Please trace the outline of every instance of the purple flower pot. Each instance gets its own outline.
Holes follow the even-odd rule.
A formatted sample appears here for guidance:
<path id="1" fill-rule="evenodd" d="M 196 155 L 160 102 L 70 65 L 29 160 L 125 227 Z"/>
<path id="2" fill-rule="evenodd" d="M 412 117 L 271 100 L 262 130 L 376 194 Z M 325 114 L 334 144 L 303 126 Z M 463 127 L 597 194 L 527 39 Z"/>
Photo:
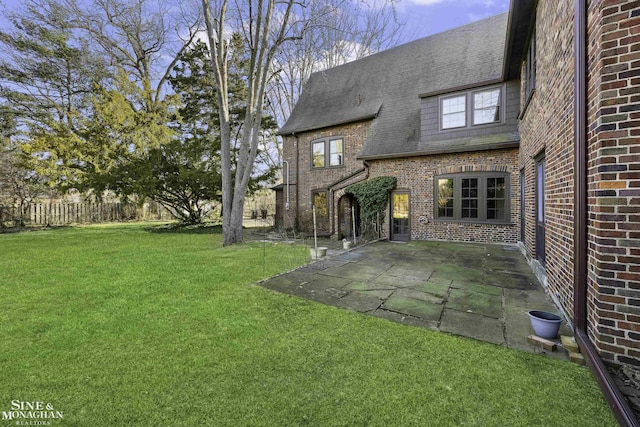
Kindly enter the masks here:
<path id="1" fill-rule="evenodd" d="M 534 310 L 528 312 L 532 326 L 536 335 L 542 338 L 549 339 L 554 339 L 557 337 L 560 325 L 562 320 L 561 317 L 555 314 L 547 312 Z"/>

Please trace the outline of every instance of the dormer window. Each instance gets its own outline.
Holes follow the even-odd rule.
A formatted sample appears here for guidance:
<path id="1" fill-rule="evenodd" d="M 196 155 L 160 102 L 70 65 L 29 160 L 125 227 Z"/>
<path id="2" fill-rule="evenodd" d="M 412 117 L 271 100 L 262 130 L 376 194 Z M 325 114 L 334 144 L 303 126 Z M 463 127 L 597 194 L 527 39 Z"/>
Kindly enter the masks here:
<path id="1" fill-rule="evenodd" d="M 504 85 L 472 90 L 448 96 L 442 96 L 440 99 L 440 130 L 452 130 L 483 125 L 489 125 L 499 123 L 503 121 L 503 99 Z"/>
<path id="2" fill-rule="evenodd" d="M 492 123 L 500 121 L 500 97 L 501 91 L 499 87 L 492 89 L 473 93 L 473 103 L 474 107 L 473 112 L 473 124 L 475 125 Z"/>
<path id="3" fill-rule="evenodd" d="M 442 129 L 448 129 L 466 126 L 466 95 L 461 95 L 457 96 L 445 98 L 441 99 L 442 105 L 441 104 L 442 115 Z"/>

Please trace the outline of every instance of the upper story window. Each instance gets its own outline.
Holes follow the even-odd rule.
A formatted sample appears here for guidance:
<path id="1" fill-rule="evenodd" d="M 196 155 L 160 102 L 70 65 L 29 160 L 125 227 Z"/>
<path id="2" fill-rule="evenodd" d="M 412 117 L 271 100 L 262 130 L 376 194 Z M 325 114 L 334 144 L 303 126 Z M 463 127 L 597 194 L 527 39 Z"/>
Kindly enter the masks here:
<path id="1" fill-rule="evenodd" d="M 314 168 L 321 168 L 325 167 L 325 143 L 326 142 L 322 141 L 312 143 L 312 164 Z"/>
<path id="2" fill-rule="evenodd" d="M 536 82 L 536 35 L 535 30 L 531 36 L 528 47 L 526 55 L 525 72 L 525 102 L 528 100 L 532 93 L 535 88 Z"/>
<path id="3" fill-rule="evenodd" d="M 500 105 L 501 91 L 499 87 L 492 89 L 473 93 L 473 103 L 474 107 L 473 112 L 473 125 L 493 123 L 500 121 Z"/>
<path id="4" fill-rule="evenodd" d="M 467 126 L 466 125 L 466 95 L 456 96 L 442 99 L 442 129 L 447 129 Z"/>
<path id="5" fill-rule="evenodd" d="M 341 139 L 334 139 L 329 141 L 329 166 L 338 166 L 343 165 L 343 157 L 344 153 L 343 140 Z"/>
<path id="6" fill-rule="evenodd" d="M 500 123 L 503 119 L 503 99 L 504 85 L 487 88 L 483 88 L 479 90 L 473 90 L 452 96 L 448 96 L 440 98 L 440 129 L 444 130 L 467 127 L 469 122 L 473 126 Z"/>
<path id="7" fill-rule="evenodd" d="M 509 221 L 509 174 L 503 173 L 488 173 L 469 173 L 438 176 L 435 180 L 435 219 L 443 219 L 480 222 L 498 222 L 503 223 Z"/>
<path id="8" fill-rule="evenodd" d="M 332 137 L 312 142 L 312 168 L 320 168 L 342 166 L 344 165 L 344 139 L 340 137 Z"/>

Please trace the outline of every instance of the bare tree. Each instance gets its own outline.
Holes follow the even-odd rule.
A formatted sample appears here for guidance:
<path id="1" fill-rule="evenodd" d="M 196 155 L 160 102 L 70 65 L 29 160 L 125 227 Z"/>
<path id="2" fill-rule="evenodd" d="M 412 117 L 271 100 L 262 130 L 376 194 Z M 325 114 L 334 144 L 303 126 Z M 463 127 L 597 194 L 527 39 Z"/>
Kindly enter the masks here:
<path id="1" fill-rule="evenodd" d="M 229 245 L 242 240 L 242 223 L 245 195 L 258 153 L 262 153 L 262 161 L 268 163 L 280 163 L 277 139 L 272 135 L 260 134 L 260 125 L 265 109 L 274 115 L 281 125 L 290 112 L 305 81 L 314 70 L 335 65 L 364 56 L 396 42 L 400 25 L 394 20 L 392 6 L 385 4 L 377 8 L 352 0 L 330 0 L 312 1 L 307 4 L 294 0 L 240 0 L 233 2 L 226 0 L 202 0 L 205 22 L 218 94 L 222 148 L 223 224 L 224 244 Z M 239 33 L 243 37 L 248 54 L 246 114 L 239 141 L 232 140 L 229 125 L 229 88 L 227 79 L 231 54 L 228 39 L 231 33 Z M 232 166 L 232 145 L 235 142 L 238 147 L 234 170 Z"/>
<path id="2" fill-rule="evenodd" d="M 152 109 L 167 92 L 163 90 L 173 69 L 182 53 L 194 40 L 200 25 L 200 17 L 196 14 L 190 14 L 181 6 L 167 7 L 162 0 L 91 0 L 87 1 L 69 0 L 46 0 L 61 2 L 70 18 L 70 25 L 84 32 L 87 36 L 100 51 L 112 68 L 124 70 L 130 78 L 137 82 L 148 95 L 141 108 Z"/>
<path id="3" fill-rule="evenodd" d="M 284 49 L 279 49 L 274 58 L 274 71 L 267 90 L 267 107 L 269 112 L 276 120 L 279 126 L 284 125 L 297 101 L 308 79 L 313 72 L 337 66 L 363 57 L 398 44 L 403 36 L 403 25 L 396 19 L 394 5 L 392 0 L 370 3 L 363 0 L 317 0 L 309 3 L 297 25 L 305 28 L 304 37 L 294 40 Z M 281 138 L 274 137 L 267 140 L 259 160 L 264 163 L 280 167 L 282 160 L 282 149 Z"/>
<path id="4" fill-rule="evenodd" d="M 292 28 L 290 24 L 295 9 L 299 8 L 299 3 L 294 0 L 251 0 L 230 2 L 226 0 L 220 0 L 213 5 L 209 0 L 202 0 L 205 21 L 211 54 L 213 72 L 218 89 L 217 93 L 220 119 L 223 218 L 224 246 L 242 241 L 242 223 L 245 197 L 259 147 L 266 89 L 270 78 L 273 59 L 279 48 L 287 41 L 300 35 L 291 32 Z M 242 36 L 247 55 L 246 76 L 246 105 L 241 134 L 236 142 L 238 150 L 234 150 L 236 161 L 232 162 L 232 138 L 230 126 L 229 99 L 229 83 L 228 78 L 231 55 L 229 40 L 230 33 L 237 33 Z M 235 162 L 235 169 L 231 169 Z"/>
<path id="5" fill-rule="evenodd" d="M 309 76 L 314 72 L 337 66 L 369 55 L 398 44 L 403 35 L 403 26 L 396 18 L 394 4 L 391 0 L 370 3 L 363 0 L 322 0 L 310 2 L 308 7 L 303 9 L 300 18 L 295 24 L 300 27 L 305 27 L 304 32 L 305 36 L 292 41 L 285 49 L 279 49 L 274 58 L 274 78 L 270 81 L 267 94 L 270 111 L 281 127 L 290 114 Z"/>

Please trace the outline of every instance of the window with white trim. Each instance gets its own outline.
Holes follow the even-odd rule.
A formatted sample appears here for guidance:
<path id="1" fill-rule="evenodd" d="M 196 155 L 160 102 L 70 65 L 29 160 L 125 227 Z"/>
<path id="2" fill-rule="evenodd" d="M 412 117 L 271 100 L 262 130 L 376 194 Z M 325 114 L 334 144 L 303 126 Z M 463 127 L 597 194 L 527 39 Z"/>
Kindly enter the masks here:
<path id="1" fill-rule="evenodd" d="M 466 126 L 466 95 L 460 95 L 458 96 L 443 98 L 441 101 L 442 121 L 441 125 L 443 129 L 448 129 Z"/>
<path id="2" fill-rule="evenodd" d="M 500 113 L 500 108 L 501 88 L 494 88 L 492 89 L 486 90 L 473 93 L 473 124 L 475 125 L 499 122 L 501 120 Z"/>
<path id="3" fill-rule="evenodd" d="M 441 97 L 439 101 L 440 127 L 441 130 L 447 130 L 499 123 L 503 121 L 503 102 L 505 86 L 503 85 L 471 90 L 451 96 L 447 96 Z"/>

